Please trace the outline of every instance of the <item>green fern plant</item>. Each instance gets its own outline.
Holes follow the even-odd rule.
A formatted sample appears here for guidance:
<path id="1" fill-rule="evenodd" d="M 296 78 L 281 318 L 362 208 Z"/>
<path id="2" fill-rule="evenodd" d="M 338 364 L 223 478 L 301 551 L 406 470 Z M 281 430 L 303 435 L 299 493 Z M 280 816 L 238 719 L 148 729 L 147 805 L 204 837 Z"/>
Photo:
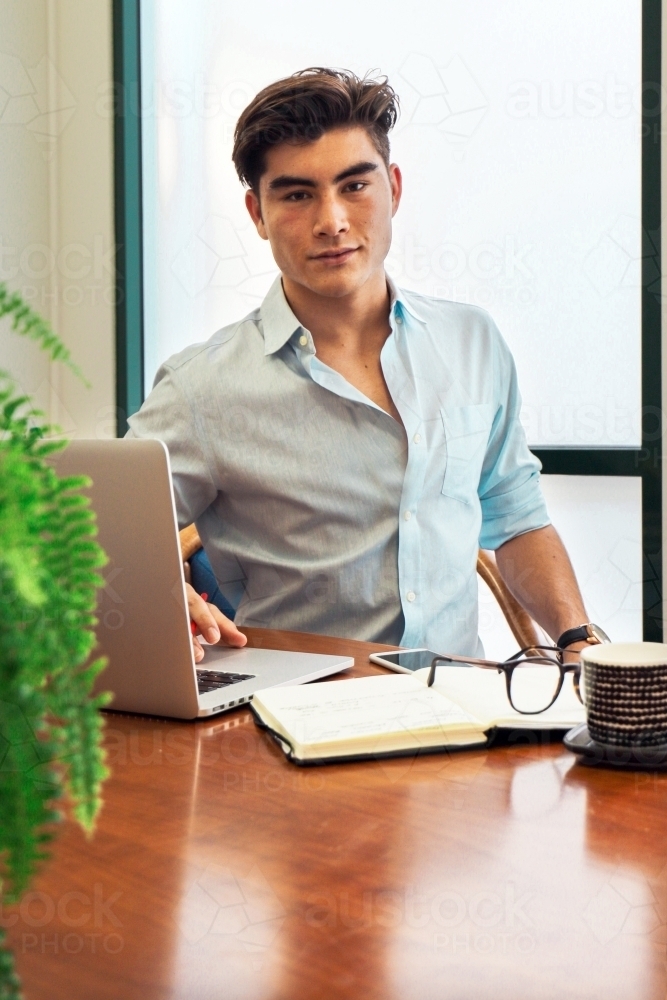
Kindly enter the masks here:
<path id="1" fill-rule="evenodd" d="M 25 891 L 54 834 L 54 825 L 62 816 L 56 800 L 66 799 L 74 817 L 90 835 L 101 804 L 100 789 L 107 774 L 101 742 L 102 722 L 98 709 L 109 701 L 107 695 L 92 696 L 93 683 L 105 664 L 101 659 L 89 662 L 94 643 L 96 592 L 103 582 L 97 571 L 107 560 L 96 540 L 95 517 L 80 489 L 90 484 L 84 477 L 59 478 L 46 459 L 67 443 L 52 437 L 57 432 L 31 404 L 29 397 L 18 393 L 8 373 L 0 370 L 0 892 L 5 905 L 15 903 Z M 39 346 L 82 378 L 67 349 L 44 320 L 0 282 L 0 317 L 10 317 L 14 331 L 35 340 Z M 20 986 L 3 932 L 0 927 L 0 1000 L 19 1000 Z"/>

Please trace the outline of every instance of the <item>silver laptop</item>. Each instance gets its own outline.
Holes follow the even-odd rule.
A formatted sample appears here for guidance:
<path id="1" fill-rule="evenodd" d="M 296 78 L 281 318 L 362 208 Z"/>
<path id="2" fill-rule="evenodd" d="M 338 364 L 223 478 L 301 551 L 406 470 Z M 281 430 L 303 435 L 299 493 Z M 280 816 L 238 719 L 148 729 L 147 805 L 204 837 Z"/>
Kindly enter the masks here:
<path id="1" fill-rule="evenodd" d="M 99 645 L 97 652 L 106 656 L 109 664 L 97 680 L 97 690 L 112 691 L 111 709 L 186 719 L 209 716 L 251 701 L 254 692 L 270 686 L 306 683 L 349 668 L 355 662 L 349 657 L 250 648 L 236 649 L 205 645 L 205 659 L 195 665 L 184 584 L 168 452 L 160 440 L 75 440 L 52 459 L 59 476 L 86 474 L 94 483 L 88 492 L 98 519 L 98 539 L 110 559 L 101 572 L 106 584 L 99 594 L 97 637 Z"/>

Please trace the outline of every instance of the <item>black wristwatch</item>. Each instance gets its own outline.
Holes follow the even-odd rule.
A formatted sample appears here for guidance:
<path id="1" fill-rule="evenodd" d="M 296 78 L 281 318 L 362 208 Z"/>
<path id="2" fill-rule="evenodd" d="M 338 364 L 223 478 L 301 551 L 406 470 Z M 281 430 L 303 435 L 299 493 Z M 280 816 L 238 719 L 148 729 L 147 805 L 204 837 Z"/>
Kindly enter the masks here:
<path id="1" fill-rule="evenodd" d="M 563 649 L 575 642 L 581 641 L 585 641 L 591 644 L 607 643 L 611 641 L 609 637 L 600 626 L 592 623 L 587 623 L 580 626 L 567 630 L 561 634 L 556 644 L 558 648 Z"/>

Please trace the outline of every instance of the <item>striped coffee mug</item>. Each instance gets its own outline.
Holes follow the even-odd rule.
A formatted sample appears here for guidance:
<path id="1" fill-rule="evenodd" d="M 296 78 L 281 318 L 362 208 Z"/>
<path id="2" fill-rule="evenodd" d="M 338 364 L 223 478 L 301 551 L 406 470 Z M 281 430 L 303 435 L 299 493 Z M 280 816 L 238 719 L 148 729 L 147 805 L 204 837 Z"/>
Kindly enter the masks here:
<path id="1" fill-rule="evenodd" d="M 667 644 L 648 642 L 608 643 L 586 647 L 582 651 L 583 685 L 589 735 L 597 743 L 623 747 L 653 747 L 667 745 Z"/>

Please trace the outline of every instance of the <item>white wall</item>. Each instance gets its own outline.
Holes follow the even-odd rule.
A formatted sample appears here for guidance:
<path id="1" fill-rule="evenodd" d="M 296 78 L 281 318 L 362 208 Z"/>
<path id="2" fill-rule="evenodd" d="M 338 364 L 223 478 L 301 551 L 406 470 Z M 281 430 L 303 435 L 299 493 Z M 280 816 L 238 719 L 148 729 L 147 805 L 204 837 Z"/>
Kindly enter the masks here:
<path id="1" fill-rule="evenodd" d="M 0 259 L 0 277 L 50 320 L 92 385 L 89 390 L 59 365 L 51 364 L 34 345 L 9 334 L 6 321 L 0 328 L 0 367 L 10 371 L 25 391 L 35 394 L 38 405 L 72 437 L 114 436 L 115 368 L 113 285 L 113 121 L 101 96 L 106 93 L 112 73 L 111 0 L 4 0 L 0 6 L 0 158 L 3 166 L 0 190 L 0 236 L 4 253 Z"/>
<path id="2" fill-rule="evenodd" d="M 30 278 L 19 273 L 21 253 L 33 244 L 50 245 L 49 218 L 49 165 L 38 142 L 24 124 L 10 124 L 7 119 L 13 117 L 7 102 L 0 117 L 0 161 L 2 165 L 2 182 L 0 186 L 0 278 L 7 280 L 12 288 L 34 288 L 36 301 L 40 302 L 49 292 L 49 279 Z M 47 20 L 44 0 L 15 0 L 0 6 L 0 87 L 18 94 L 33 85 L 25 69 L 37 66 L 47 51 Z M 0 328 L 0 369 L 9 369 L 26 391 L 36 392 L 41 406 L 47 408 L 49 404 L 49 363 L 38 355 L 33 346 L 10 338 L 4 322 Z"/>

